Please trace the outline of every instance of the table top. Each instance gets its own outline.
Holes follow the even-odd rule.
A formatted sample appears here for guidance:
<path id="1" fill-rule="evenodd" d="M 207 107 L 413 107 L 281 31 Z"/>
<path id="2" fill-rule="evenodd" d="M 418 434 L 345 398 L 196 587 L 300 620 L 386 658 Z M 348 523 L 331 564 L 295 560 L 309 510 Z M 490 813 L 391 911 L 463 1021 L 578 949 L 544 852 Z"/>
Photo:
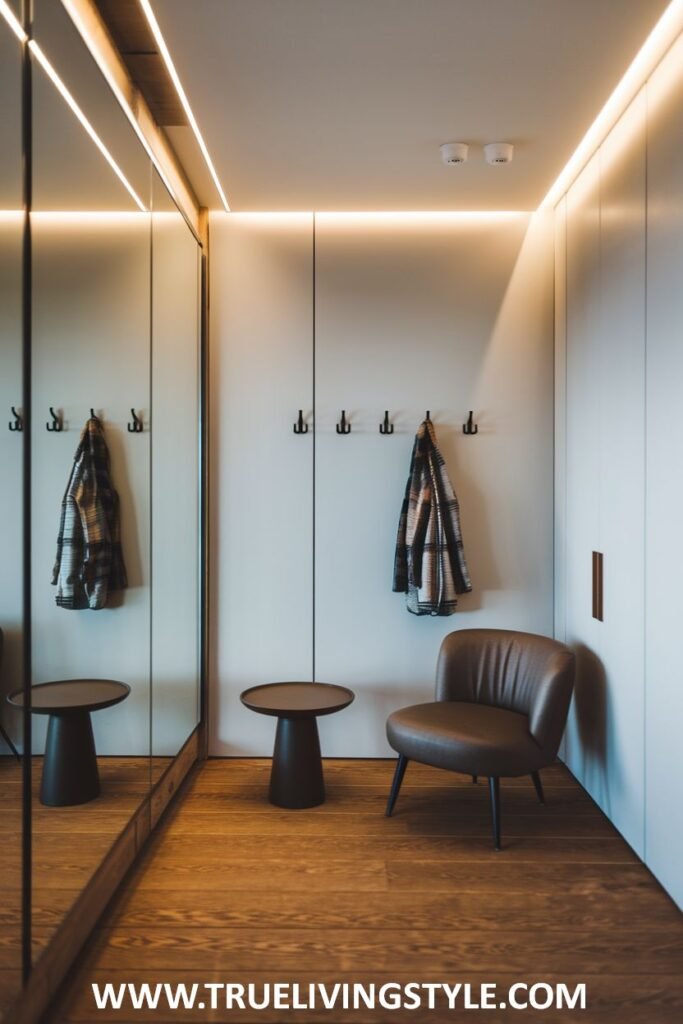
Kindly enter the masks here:
<path id="1" fill-rule="evenodd" d="M 39 714 L 55 714 L 72 712 L 97 710 L 112 706 L 124 700 L 130 694 L 130 686 L 122 682 L 105 679 L 73 679 L 47 682 L 31 686 L 32 712 Z M 24 707 L 24 691 L 16 691 L 7 697 L 8 702 L 19 707 Z"/>
<path id="2" fill-rule="evenodd" d="M 303 718 L 331 714 L 348 706 L 354 699 L 354 692 L 347 688 L 336 684 L 301 682 L 275 682 L 249 688 L 242 693 L 240 698 L 243 704 L 258 713 L 275 716 L 291 718 Z"/>

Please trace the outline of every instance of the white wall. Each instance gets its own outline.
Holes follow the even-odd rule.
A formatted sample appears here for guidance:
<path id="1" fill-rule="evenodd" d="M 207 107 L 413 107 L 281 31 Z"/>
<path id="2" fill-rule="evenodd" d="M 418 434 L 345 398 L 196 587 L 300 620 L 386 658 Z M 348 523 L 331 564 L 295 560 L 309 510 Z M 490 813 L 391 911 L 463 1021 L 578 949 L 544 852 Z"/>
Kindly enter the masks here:
<path id="1" fill-rule="evenodd" d="M 647 811 L 645 826 L 646 859 L 650 867 L 679 902 L 683 903 L 683 816 L 675 812 L 680 803 L 680 727 L 683 720 L 683 674 L 679 641 L 683 611 L 683 533 L 680 526 L 683 503 L 683 420 L 680 409 L 683 377 L 683 177 L 679 163 L 683 147 L 683 42 L 681 38 L 651 80 L 648 87 L 647 313 L 646 403 L 647 407 L 646 548 L 646 626 L 647 684 L 645 708 L 645 795 Z"/>
<path id="2" fill-rule="evenodd" d="M 358 697 L 349 710 L 319 722 L 323 749 L 329 756 L 385 756 L 384 719 L 395 707 L 432 697 L 435 662 L 441 637 L 452 629 L 487 625 L 552 632 L 552 233 L 545 222 L 525 216 L 343 216 L 320 213 L 316 219 L 316 554 L 316 678 L 351 685 Z M 249 684 L 287 678 L 311 679 L 311 436 L 295 438 L 290 427 L 299 407 L 311 405 L 312 256 L 310 216 L 228 215 L 212 219 L 212 420 L 215 450 L 213 540 L 215 572 L 212 753 L 217 754 L 267 754 L 272 748 L 274 724 L 242 709 L 238 693 Z M 429 408 L 461 505 L 465 545 L 474 586 L 454 618 L 418 618 L 407 614 L 404 596 L 391 593 L 394 544 L 414 433 Z M 396 426 L 393 437 L 380 437 L 377 427 L 387 407 Z M 476 437 L 463 437 L 462 425 L 472 407 L 481 430 Z M 350 436 L 338 437 L 334 427 L 343 407 L 353 426 Z"/>
<path id="3" fill-rule="evenodd" d="M 556 307 L 558 368 L 555 376 L 558 393 L 556 544 L 559 570 L 556 577 L 556 632 L 577 650 L 579 672 L 565 743 L 565 757 L 570 768 L 677 900 L 683 895 L 681 828 L 675 816 L 678 736 L 682 709 L 677 633 L 683 607 L 680 595 L 683 546 L 680 535 L 680 458 L 683 438 L 676 419 L 682 369 L 683 184 L 677 164 L 683 141 L 683 42 L 681 38 L 605 140 L 556 210 Z M 591 551 L 604 552 L 604 622 L 591 615 Z"/>

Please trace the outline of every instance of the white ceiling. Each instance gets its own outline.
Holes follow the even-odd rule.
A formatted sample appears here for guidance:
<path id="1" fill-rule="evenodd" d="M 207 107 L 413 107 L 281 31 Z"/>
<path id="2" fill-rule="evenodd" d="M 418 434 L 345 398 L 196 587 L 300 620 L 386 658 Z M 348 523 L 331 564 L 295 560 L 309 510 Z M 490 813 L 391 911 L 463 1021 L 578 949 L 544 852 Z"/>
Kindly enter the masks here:
<path id="1" fill-rule="evenodd" d="M 152 0 L 154 9 L 233 210 L 356 210 L 535 209 L 578 143 L 667 4 L 667 0 L 192 0 Z M 193 169 L 187 129 L 175 129 L 172 136 L 202 201 L 214 209 L 221 204 L 206 175 Z M 480 146 L 489 141 L 512 141 L 516 147 L 516 161 L 506 168 L 485 165 Z M 473 147 L 468 165 L 448 169 L 440 163 L 439 144 L 445 141 L 467 141 Z"/>

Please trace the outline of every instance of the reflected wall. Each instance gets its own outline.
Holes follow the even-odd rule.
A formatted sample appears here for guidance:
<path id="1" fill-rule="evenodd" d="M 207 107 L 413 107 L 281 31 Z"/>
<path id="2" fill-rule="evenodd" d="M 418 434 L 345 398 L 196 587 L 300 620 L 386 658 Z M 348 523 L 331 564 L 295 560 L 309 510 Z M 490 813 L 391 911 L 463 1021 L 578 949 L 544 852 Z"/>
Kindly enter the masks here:
<path id="1" fill-rule="evenodd" d="M 151 308 L 150 161 L 61 5 L 40 0 L 35 5 L 33 32 L 44 60 L 33 51 L 32 356 L 32 673 L 33 713 L 33 945 L 39 954 L 150 789 L 151 552 L 150 333 Z M 71 729 L 76 713 L 92 727 L 99 792 L 68 786 L 63 763 L 68 757 L 75 775 L 93 774 L 85 744 L 71 734 L 61 741 L 56 729 Z M 97 681 L 103 679 L 125 684 L 129 693 L 116 706 L 97 706 Z M 67 710 L 41 706 L 51 692 L 70 706 Z M 101 573 L 109 591 L 101 603 L 96 597 L 96 581 Z M 125 575 L 113 569 L 117 532 Z M 132 408 L 143 430 L 131 433 Z M 53 681 L 68 684 L 57 691 L 42 688 Z"/>
<path id="2" fill-rule="evenodd" d="M 21 46 L 4 21 L 0 19 L 0 448 L 0 478 L 3 483 L 0 505 L 0 830 L 2 838 L 0 845 L 0 1020 L 17 995 L 21 986 L 22 924 L 22 740 L 22 716 L 5 698 L 23 687 L 23 603 L 22 554 L 23 529 L 23 467 L 24 421 L 22 355 L 22 245 L 24 222 L 22 211 L 22 159 Z"/>
<path id="3" fill-rule="evenodd" d="M 153 593 L 152 618 L 152 771 L 156 779 L 169 759 L 178 752 L 199 721 L 200 637 L 200 340 L 200 248 L 156 171 L 152 174 L 152 400 L 154 427 L 152 438 L 152 573 Z"/>

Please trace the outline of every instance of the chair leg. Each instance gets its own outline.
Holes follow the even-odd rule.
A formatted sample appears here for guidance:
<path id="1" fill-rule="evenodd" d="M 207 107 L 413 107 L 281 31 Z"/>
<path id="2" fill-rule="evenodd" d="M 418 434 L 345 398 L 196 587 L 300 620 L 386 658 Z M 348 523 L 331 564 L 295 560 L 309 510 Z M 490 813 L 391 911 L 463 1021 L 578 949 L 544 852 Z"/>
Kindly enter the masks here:
<path id="1" fill-rule="evenodd" d="M 398 796 L 408 763 L 408 758 L 402 754 L 399 754 L 389 797 L 386 809 L 386 816 L 391 817 L 395 803 Z"/>
<path id="2" fill-rule="evenodd" d="M 474 784 L 476 785 L 478 781 L 478 777 L 477 775 L 473 775 L 471 776 L 472 780 L 472 784 Z"/>
<path id="3" fill-rule="evenodd" d="M 489 777 L 489 789 L 490 793 L 494 843 L 494 847 L 497 851 L 501 849 L 500 820 L 499 777 Z"/>
<path id="4" fill-rule="evenodd" d="M 545 804 L 545 801 L 543 789 L 539 773 L 538 771 L 533 771 L 531 775 L 537 796 L 540 803 Z"/>

